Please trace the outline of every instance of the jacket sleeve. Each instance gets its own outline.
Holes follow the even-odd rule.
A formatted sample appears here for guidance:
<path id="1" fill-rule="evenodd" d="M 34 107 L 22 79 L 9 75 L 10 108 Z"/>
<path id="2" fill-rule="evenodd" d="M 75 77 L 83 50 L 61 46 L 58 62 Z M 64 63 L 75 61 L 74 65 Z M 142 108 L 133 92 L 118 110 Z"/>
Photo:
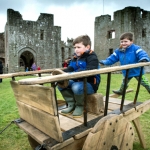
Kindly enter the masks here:
<path id="1" fill-rule="evenodd" d="M 65 72 L 73 72 L 74 70 L 73 66 L 73 62 L 71 61 L 68 67 L 63 70 Z"/>
<path id="2" fill-rule="evenodd" d="M 136 55 L 138 59 L 138 62 L 142 62 L 140 61 L 145 60 L 148 62 L 150 61 L 150 59 L 147 53 L 145 53 L 147 52 L 142 49 L 140 48 L 136 50 Z"/>
<path id="3" fill-rule="evenodd" d="M 119 61 L 118 52 L 117 50 L 112 54 L 105 60 L 101 60 L 100 63 L 103 63 L 105 65 L 111 65 Z"/>
<path id="4" fill-rule="evenodd" d="M 67 68 L 62 71 L 67 72 L 73 72 L 74 70 L 74 68 L 70 66 L 67 67 Z"/>

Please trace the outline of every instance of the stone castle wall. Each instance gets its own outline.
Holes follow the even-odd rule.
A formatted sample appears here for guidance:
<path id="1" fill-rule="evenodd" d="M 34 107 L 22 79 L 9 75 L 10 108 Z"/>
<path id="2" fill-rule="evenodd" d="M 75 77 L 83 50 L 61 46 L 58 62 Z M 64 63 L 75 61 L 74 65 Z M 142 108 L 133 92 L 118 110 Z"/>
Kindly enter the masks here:
<path id="1" fill-rule="evenodd" d="M 54 22 L 53 15 L 51 14 L 43 14 L 42 12 L 37 21 L 31 21 L 23 20 L 21 14 L 18 12 L 8 8 L 7 13 L 7 22 L 5 28 L 5 64 L 8 64 L 9 72 L 14 72 L 20 64 L 19 63 L 21 55 L 25 52 L 29 52 L 31 58 L 29 58 L 43 69 L 59 67 L 61 67 L 61 27 L 55 26 L 54 27 Z"/>
<path id="2" fill-rule="evenodd" d="M 4 33 L 0 33 L 0 60 L 3 64 L 4 62 L 4 56 L 5 58 L 4 53 L 5 53 L 4 48 Z"/>
<path id="3" fill-rule="evenodd" d="M 120 44 L 119 38 L 122 33 L 127 32 L 133 32 L 135 37 L 134 43 L 141 46 L 148 54 L 150 57 L 150 25 L 149 27 L 150 19 L 150 12 L 144 10 L 139 7 L 127 7 L 123 9 L 115 12 L 114 13 L 114 20 L 111 20 L 111 16 L 109 15 L 103 15 L 95 18 L 95 23 L 94 42 L 94 49 L 98 56 L 99 60 L 101 60 L 107 58 L 115 49 L 119 47 L 119 42 Z M 146 71 L 149 72 L 150 72 L 150 67 L 146 67 Z M 114 33 L 115 37 L 112 36 Z"/>

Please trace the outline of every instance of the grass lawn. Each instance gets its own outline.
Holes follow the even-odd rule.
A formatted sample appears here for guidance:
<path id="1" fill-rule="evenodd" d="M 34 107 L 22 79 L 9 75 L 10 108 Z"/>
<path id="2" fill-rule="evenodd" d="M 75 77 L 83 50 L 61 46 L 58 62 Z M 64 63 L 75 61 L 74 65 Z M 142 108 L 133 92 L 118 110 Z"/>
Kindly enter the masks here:
<path id="1" fill-rule="evenodd" d="M 12 89 L 11 88 L 9 81 L 12 79 L 10 78 L 6 79 L 5 78 L 1 84 L 0 82 L 0 132 L 12 121 L 18 118 L 19 118 L 18 110 L 16 104 Z M 12 124 L 1 134 L 0 135 L 0 150 L 31 150 L 31 148 L 28 142 L 27 135 L 19 128 L 16 125 Z M 145 150 L 150 150 L 150 110 L 149 110 L 140 117 L 141 126 L 144 133 L 147 149 Z M 117 89 L 119 88 L 122 81 L 122 75 L 120 74 L 112 74 L 111 81 L 111 85 L 110 94 L 111 94 L 113 89 Z M 133 101 L 136 89 L 137 83 L 138 82 L 134 79 L 133 78 L 129 84 L 129 88 L 131 88 L 135 91 L 130 93 L 126 94 L 126 99 L 129 100 Z M 144 102 L 145 100 L 149 100 L 150 96 L 144 87 L 140 86 L 140 92 L 138 97 L 138 101 Z M 99 88 L 98 92 L 103 94 L 104 95 L 105 95 L 106 89 L 107 75 L 101 75 L 102 78 L 100 87 Z M 134 142 L 133 150 L 144 150 L 140 145 L 139 139 L 138 138 L 136 134 Z M 16 80 L 18 80 L 24 78 L 35 77 L 33 76 L 26 76 L 24 77 L 17 77 Z M 57 95 L 58 99 L 62 99 L 61 94 L 57 90 Z M 150 76 L 148 73 L 146 76 L 149 80 L 150 82 Z"/>

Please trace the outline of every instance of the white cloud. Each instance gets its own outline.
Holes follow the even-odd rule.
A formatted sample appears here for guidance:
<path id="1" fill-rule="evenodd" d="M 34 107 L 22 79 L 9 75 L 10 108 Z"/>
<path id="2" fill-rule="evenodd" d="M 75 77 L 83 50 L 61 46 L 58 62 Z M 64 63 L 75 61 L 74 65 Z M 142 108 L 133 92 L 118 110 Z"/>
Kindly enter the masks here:
<path id="1" fill-rule="evenodd" d="M 59 26 L 61 26 L 62 36 L 62 41 L 66 41 L 68 36 L 68 38 L 74 38 L 82 34 L 87 34 L 91 37 L 92 43 L 92 47 L 94 47 L 94 25 L 95 17 L 105 14 L 113 15 L 114 12 L 118 10 L 124 9 L 126 7 L 130 6 L 141 7 L 141 9 L 150 10 L 149 0 L 144 0 L 141 4 L 141 0 L 133 1 L 128 0 L 124 1 L 120 0 L 82 0 L 84 1 L 76 0 L 71 0 L 73 1 L 67 0 L 44 0 L 44 2 L 40 0 L 25 0 L 27 1 L 13 0 L 12 2 L 9 0 L 0 0 L 1 1 L 0 10 L 0 21 L 1 19 L 0 28 L 0 32 L 4 32 L 4 28 L 7 20 L 7 9 L 10 8 L 20 12 L 20 13 L 25 21 L 26 20 L 36 21 L 40 15 L 40 13 L 46 13 L 53 14 L 54 16 L 54 25 Z"/>

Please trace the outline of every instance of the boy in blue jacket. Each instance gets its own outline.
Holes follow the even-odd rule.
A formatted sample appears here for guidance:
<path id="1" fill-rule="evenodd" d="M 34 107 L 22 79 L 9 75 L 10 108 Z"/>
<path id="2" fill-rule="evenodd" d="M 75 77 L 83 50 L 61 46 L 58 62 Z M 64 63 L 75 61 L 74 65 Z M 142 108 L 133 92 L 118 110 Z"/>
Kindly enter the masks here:
<path id="1" fill-rule="evenodd" d="M 123 34 L 122 34 L 120 38 L 120 47 L 114 51 L 114 53 L 109 56 L 106 60 L 102 60 L 101 59 L 100 64 L 105 65 L 111 65 L 119 61 L 121 65 L 134 64 L 140 62 L 148 62 L 150 61 L 148 55 L 144 50 L 140 48 L 140 46 L 133 44 L 133 40 L 134 38 L 132 33 L 128 32 Z M 127 83 L 134 77 L 138 80 L 139 80 L 140 71 L 140 67 L 136 68 L 133 68 L 129 70 L 128 78 L 128 82 Z M 150 85 L 149 81 L 146 78 L 143 70 L 142 75 L 141 85 L 143 85 L 150 94 Z M 124 70 L 122 70 L 122 72 L 124 77 L 121 86 L 119 90 L 113 90 L 113 92 L 117 94 L 122 95 L 124 86 L 125 79 L 125 75 L 126 71 Z"/>
<path id="2" fill-rule="evenodd" d="M 70 73 L 83 71 L 88 70 L 97 69 L 101 66 L 99 66 L 99 61 L 95 52 L 91 50 L 91 41 L 88 35 L 82 35 L 73 40 L 73 44 L 75 52 L 74 57 L 71 61 L 68 67 L 62 71 Z M 73 117 L 81 117 L 83 113 L 84 97 L 84 87 L 83 78 L 81 78 L 77 79 L 69 80 L 69 85 L 65 88 L 60 87 L 58 83 L 58 88 L 68 105 L 68 107 L 67 108 L 62 110 L 61 113 L 66 114 L 68 114 L 73 113 Z M 91 94 L 95 93 L 98 89 L 100 82 L 100 75 L 98 74 L 99 75 L 95 75 L 87 77 L 87 94 Z"/>

